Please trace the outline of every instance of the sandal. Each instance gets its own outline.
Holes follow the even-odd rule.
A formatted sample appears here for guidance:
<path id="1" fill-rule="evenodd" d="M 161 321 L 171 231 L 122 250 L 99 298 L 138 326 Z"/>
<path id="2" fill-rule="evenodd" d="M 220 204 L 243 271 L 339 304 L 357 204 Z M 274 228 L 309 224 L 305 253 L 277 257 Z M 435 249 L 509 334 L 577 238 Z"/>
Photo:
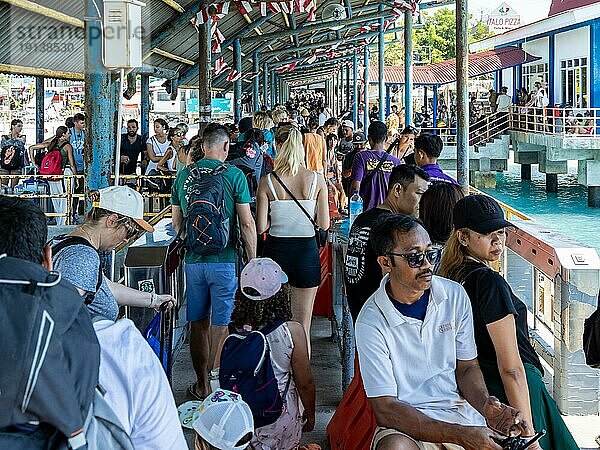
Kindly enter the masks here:
<path id="1" fill-rule="evenodd" d="M 310 444 L 306 444 L 299 447 L 298 450 L 321 450 L 321 446 L 319 444 L 313 443 L 308 443 Z"/>
<path id="2" fill-rule="evenodd" d="M 198 394 L 197 390 L 198 386 L 198 382 L 195 382 L 189 386 L 187 390 L 188 395 L 196 400 L 203 401 L 206 397 L 207 396 L 202 396 Z"/>

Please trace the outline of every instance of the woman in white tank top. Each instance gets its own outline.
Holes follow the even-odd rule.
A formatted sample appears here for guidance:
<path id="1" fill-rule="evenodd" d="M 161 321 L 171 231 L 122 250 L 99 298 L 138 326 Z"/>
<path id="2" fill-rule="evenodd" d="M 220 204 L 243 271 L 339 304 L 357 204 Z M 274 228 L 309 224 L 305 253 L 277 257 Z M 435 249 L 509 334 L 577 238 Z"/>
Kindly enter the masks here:
<path id="1" fill-rule="evenodd" d="M 167 137 L 167 133 L 169 129 L 167 122 L 163 119 L 159 118 L 154 121 L 154 127 L 155 135 L 150 138 L 147 142 L 147 151 L 149 162 L 145 174 L 148 175 L 151 170 L 155 170 L 162 157 L 167 151 L 171 143 Z"/>
<path id="2" fill-rule="evenodd" d="M 309 219 L 294 201 L 274 175 L 275 174 L 314 219 L 321 229 L 329 229 L 328 193 L 324 177 L 305 168 L 305 154 L 301 132 L 296 127 L 286 126 L 278 129 L 275 139 L 276 156 L 273 173 L 261 178 L 257 193 L 257 230 L 259 234 L 268 232 L 263 255 L 276 261 L 288 275 L 291 288 L 291 299 L 293 318 L 302 324 L 309 337 L 314 300 L 321 281 L 321 268 L 314 227 Z M 310 355 L 310 338 L 308 337 L 308 346 Z"/>

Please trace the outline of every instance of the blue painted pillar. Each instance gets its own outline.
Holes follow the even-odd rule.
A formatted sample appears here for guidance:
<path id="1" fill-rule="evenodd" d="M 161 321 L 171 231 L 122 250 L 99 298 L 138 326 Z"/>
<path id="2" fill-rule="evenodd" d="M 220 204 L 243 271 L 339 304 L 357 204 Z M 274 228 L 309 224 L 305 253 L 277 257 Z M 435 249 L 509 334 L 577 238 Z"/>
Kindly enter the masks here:
<path id="1" fill-rule="evenodd" d="M 589 80 L 596 80 L 600 79 L 600 19 L 595 19 L 590 26 L 590 73 L 588 77 Z M 595 82 L 591 82 L 590 86 L 589 103 L 588 107 L 595 108 L 600 107 L 600 83 Z"/>
<path id="2" fill-rule="evenodd" d="M 433 129 L 437 129 L 438 125 L 438 85 L 434 85 L 433 88 Z M 437 135 L 437 130 L 434 131 Z"/>
<path id="3" fill-rule="evenodd" d="M 44 99 L 45 95 L 44 78 L 43 76 L 36 76 L 35 79 L 36 83 L 35 87 L 36 111 L 35 123 L 36 123 L 36 143 L 41 143 L 44 139 L 44 116 L 45 112 Z"/>
<path id="4" fill-rule="evenodd" d="M 150 99 L 150 90 L 149 75 L 141 75 L 141 85 L 140 118 L 140 122 L 141 136 L 146 139 L 149 137 L 149 121 Z"/>
<path id="5" fill-rule="evenodd" d="M 84 30 L 86 42 L 84 48 L 85 86 L 86 124 L 84 155 L 86 169 L 86 187 L 91 190 L 100 189 L 109 185 L 109 178 L 113 165 L 114 153 L 112 144 L 114 140 L 115 106 L 112 101 L 111 97 L 115 90 L 111 88 L 111 74 L 103 65 L 102 50 L 102 18 L 98 15 L 98 10 L 103 11 L 103 2 L 98 0 L 86 0 L 84 14 L 86 18 Z"/>
<path id="6" fill-rule="evenodd" d="M 549 106 L 553 107 L 555 102 L 555 53 L 555 35 L 551 34 L 548 39 L 549 39 L 549 50 L 548 73 L 548 88 Z"/>
<path id="7" fill-rule="evenodd" d="M 369 70 L 369 51 L 368 46 L 364 46 L 364 58 L 363 62 L 364 66 L 364 95 L 363 102 L 364 100 L 363 122 L 364 130 L 367 130 L 369 125 Z M 358 121 L 356 125 L 358 128 Z"/>
<path id="8" fill-rule="evenodd" d="M 428 109 L 428 87 L 426 86 L 424 86 L 424 94 L 423 105 L 425 108 L 427 112 Z"/>
<path id="9" fill-rule="evenodd" d="M 252 107 L 254 111 L 260 110 L 259 101 L 259 78 L 257 75 L 252 81 Z M 258 53 L 253 53 L 253 70 L 254 74 L 258 73 L 260 69 L 259 64 L 259 57 Z"/>
<path id="10" fill-rule="evenodd" d="M 384 57 L 385 41 L 384 24 L 384 20 L 382 17 L 379 21 L 378 48 L 378 58 L 379 86 L 378 84 L 379 92 L 379 120 L 384 122 L 385 118 L 386 102 L 385 90 Z M 379 5 L 379 11 L 383 11 L 384 5 Z"/>
<path id="11" fill-rule="evenodd" d="M 263 63 L 263 72 L 262 76 L 263 80 L 263 105 L 268 106 L 269 104 L 269 80 L 268 67 L 267 62 Z"/>
<path id="12" fill-rule="evenodd" d="M 352 111 L 351 94 L 352 89 L 351 80 L 351 69 L 350 64 L 346 65 L 346 108 L 348 111 Z M 354 59 L 355 57 L 355 53 L 353 57 Z"/>
<path id="13" fill-rule="evenodd" d="M 270 107 L 273 108 L 276 103 L 276 83 L 275 78 L 276 74 L 273 70 L 270 75 L 270 103 Z"/>
<path id="14" fill-rule="evenodd" d="M 405 75 L 404 73 L 405 81 L 404 89 L 405 87 L 405 126 L 412 125 L 413 121 L 413 104 L 412 100 L 413 96 L 413 70 L 412 66 L 413 62 L 413 45 L 412 41 L 413 27 L 412 11 L 405 11 L 404 16 L 404 29 L 405 51 Z"/>
<path id="15" fill-rule="evenodd" d="M 385 117 L 389 116 L 390 112 L 391 105 L 390 92 L 390 85 L 386 83 L 385 88 Z"/>
<path id="16" fill-rule="evenodd" d="M 516 104 L 517 97 L 518 81 L 518 68 L 521 66 L 515 66 L 512 71 L 513 79 L 512 85 L 513 84 L 512 94 L 511 96 L 513 100 L 513 104 Z"/>
<path id="17" fill-rule="evenodd" d="M 501 71 L 496 70 L 494 73 L 494 89 L 497 93 L 499 91 L 501 84 L 501 82 L 499 78 L 500 76 Z"/>
<path id="18" fill-rule="evenodd" d="M 234 122 L 238 124 L 242 116 L 242 78 L 234 81 Z M 233 45 L 233 60 L 234 68 L 238 73 L 242 73 L 242 66 L 241 43 L 240 38 L 235 38 Z"/>
<path id="19" fill-rule="evenodd" d="M 331 83 L 329 78 L 328 77 L 325 81 L 325 102 L 326 106 L 332 107 L 331 100 L 331 93 L 330 86 L 331 88 Z"/>
<path id="20" fill-rule="evenodd" d="M 360 101 L 358 91 L 358 68 L 357 51 L 358 50 L 354 49 L 353 54 L 353 67 L 352 65 L 353 70 L 352 89 L 352 102 L 351 106 L 352 110 L 352 119 L 354 123 L 358 123 L 358 106 Z"/>

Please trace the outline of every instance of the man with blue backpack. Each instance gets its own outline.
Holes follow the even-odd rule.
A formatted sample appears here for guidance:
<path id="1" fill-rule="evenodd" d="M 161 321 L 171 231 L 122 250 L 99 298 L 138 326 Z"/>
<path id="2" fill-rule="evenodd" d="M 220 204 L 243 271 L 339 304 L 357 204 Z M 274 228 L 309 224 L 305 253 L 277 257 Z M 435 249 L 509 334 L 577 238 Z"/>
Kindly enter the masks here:
<path id="1" fill-rule="evenodd" d="M 203 399 L 210 393 L 209 372 L 215 367 L 214 362 L 219 361 L 222 342 L 225 337 L 233 308 L 234 297 L 237 287 L 237 259 L 235 231 L 239 227 L 246 260 L 252 260 L 256 255 L 256 226 L 250 210 L 251 199 L 246 178 L 240 169 L 225 162 L 229 151 L 230 139 L 228 131 L 223 125 L 212 123 L 204 129 L 202 143 L 206 157 L 180 171 L 174 183 L 171 199 L 174 228 L 185 237 L 186 254 L 185 259 L 187 302 L 187 320 L 191 322 L 190 351 L 197 379 L 188 389 L 188 394 L 197 399 Z"/>

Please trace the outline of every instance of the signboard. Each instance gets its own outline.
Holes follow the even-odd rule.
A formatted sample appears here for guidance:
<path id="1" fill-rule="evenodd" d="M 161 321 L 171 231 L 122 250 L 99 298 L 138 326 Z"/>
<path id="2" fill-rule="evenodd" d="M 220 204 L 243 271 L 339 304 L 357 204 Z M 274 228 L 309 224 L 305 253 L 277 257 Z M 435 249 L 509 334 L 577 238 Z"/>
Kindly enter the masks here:
<path id="1" fill-rule="evenodd" d="M 495 33 L 503 33 L 521 26 L 521 16 L 510 6 L 504 2 L 492 10 L 487 17 L 486 23 L 491 31 Z"/>
<path id="2" fill-rule="evenodd" d="M 229 98 L 211 98 L 211 104 L 212 114 L 232 114 L 232 100 Z M 198 114 L 198 98 L 188 98 L 186 101 L 186 112 L 189 114 Z"/>

